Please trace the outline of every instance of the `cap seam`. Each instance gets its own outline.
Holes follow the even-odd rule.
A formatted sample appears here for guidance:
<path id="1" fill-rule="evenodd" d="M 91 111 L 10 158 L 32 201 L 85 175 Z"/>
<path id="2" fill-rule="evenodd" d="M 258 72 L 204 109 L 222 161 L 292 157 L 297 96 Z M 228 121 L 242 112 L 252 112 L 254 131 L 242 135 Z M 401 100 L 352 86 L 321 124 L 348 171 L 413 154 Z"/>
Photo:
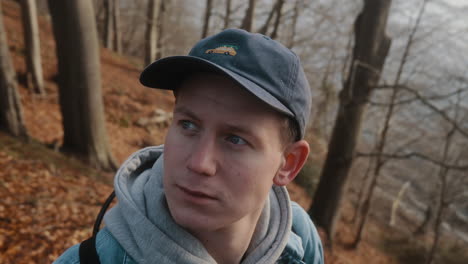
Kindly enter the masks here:
<path id="1" fill-rule="evenodd" d="M 295 87 L 297 80 L 297 58 L 295 54 L 293 52 L 294 59 L 293 66 L 291 70 L 290 77 L 289 76 L 290 86 L 288 87 Z M 292 99 L 293 89 L 288 89 L 287 91 L 289 99 L 288 101 Z M 294 110 L 293 112 L 296 118 L 297 116 L 297 115 Z"/>

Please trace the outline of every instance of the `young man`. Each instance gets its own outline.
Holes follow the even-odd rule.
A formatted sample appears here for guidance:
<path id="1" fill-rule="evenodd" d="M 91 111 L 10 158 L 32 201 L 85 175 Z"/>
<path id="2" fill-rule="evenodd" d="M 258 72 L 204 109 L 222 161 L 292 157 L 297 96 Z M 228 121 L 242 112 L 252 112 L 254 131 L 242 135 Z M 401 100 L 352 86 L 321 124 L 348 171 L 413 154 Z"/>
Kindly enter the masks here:
<path id="1" fill-rule="evenodd" d="M 304 164 L 309 153 L 309 144 L 303 139 L 311 105 L 310 89 L 297 56 L 279 43 L 265 36 L 235 29 L 230 29 L 198 42 L 187 56 L 168 57 L 155 62 L 145 69 L 139 80 L 148 87 L 173 90 L 176 98 L 173 120 L 163 146 L 146 148 L 132 155 L 118 171 L 115 180 L 115 190 L 119 203 L 105 215 L 106 226 L 96 236 L 95 247 L 101 263 L 301 263 L 314 264 L 323 263 L 322 246 L 316 230 L 306 212 L 289 199 L 285 186 L 294 179 Z M 55 263 L 79 263 L 79 244 L 65 252 Z"/>

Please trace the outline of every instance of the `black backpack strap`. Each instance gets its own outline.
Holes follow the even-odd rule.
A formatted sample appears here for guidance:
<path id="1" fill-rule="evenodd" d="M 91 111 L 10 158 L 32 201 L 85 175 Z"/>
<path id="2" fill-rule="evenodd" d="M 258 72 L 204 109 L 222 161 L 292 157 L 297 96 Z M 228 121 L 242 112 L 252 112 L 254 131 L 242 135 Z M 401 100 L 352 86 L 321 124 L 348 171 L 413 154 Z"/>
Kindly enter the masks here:
<path id="1" fill-rule="evenodd" d="M 105 213 L 115 197 L 115 191 L 113 191 L 106 200 L 101 209 L 96 219 L 93 229 L 93 236 L 96 236 L 99 231 L 101 223 Z"/>
<path id="2" fill-rule="evenodd" d="M 86 240 L 81 243 L 79 247 L 79 253 L 80 263 L 89 264 L 100 264 L 99 256 L 98 256 L 95 245 L 95 236 L 92 236 Z"/>
<path id="3" fill-rule="evenodd" d="M 96 249 L 96 238 L 99 231 L 102 220 L 104 215 L 115 196 L 115 191 L 113 191 L 107 199 L 101 208 L 99 213 L 96 219 L 93 229 L 93 236 L 87 239 L 81 243 L 79 247 L 79 251 L 80 263 L 89 264 L 100 264 L 99 256 Z"/>

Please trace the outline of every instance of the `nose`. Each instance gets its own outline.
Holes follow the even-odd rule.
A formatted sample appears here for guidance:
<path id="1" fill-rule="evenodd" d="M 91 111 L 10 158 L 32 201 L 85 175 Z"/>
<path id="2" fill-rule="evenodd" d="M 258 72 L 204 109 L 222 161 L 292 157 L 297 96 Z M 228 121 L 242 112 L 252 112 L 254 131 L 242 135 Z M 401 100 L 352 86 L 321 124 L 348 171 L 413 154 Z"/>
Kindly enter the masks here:
<path id="1" fill-rule="evenodd" d="M 208 139 L 206 138 L 201 140 L 194 144 L 191 153 L 187 162 L 187 168 L 192 171 L 200 175 L 211 176 L 215 175 L 216 171 L 217 164 L 216 157 L 216 148 L 214 140 Z"/>

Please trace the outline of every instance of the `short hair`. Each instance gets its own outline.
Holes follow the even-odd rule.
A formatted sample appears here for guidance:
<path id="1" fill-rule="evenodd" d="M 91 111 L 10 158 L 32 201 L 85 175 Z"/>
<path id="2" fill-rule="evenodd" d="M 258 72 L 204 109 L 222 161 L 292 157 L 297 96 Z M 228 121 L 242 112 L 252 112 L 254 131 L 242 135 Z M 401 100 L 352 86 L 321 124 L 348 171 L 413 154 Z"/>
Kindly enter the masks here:
<path id="1" fill-rule="evenodd" d="M 299 135 L 299 130 L 297 122 L 291 117 L 289 116 L 283 115 L 283 121 L 282 121 L 280 134 L 282 142 L 286 145 L 300 140 Z"/>

